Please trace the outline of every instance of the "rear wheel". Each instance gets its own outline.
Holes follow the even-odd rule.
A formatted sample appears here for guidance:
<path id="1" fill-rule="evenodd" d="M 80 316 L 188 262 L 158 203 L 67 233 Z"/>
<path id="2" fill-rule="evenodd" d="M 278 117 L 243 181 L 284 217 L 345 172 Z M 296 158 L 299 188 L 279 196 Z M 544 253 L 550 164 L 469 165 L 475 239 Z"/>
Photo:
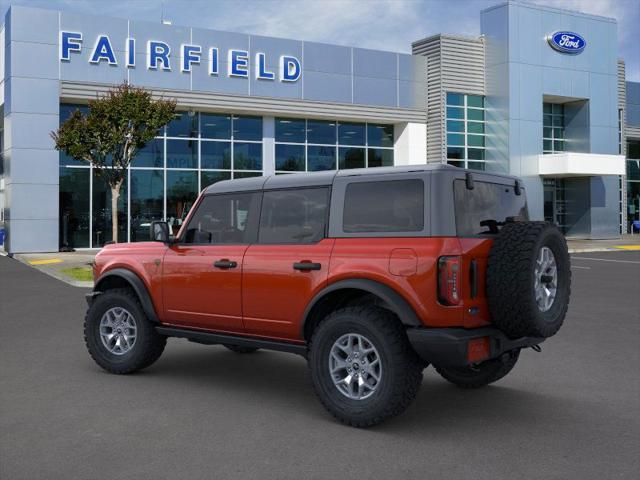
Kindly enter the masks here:
<path id="1" fill-rule="evenodd" d="M 258 348 L 254 347 L 247 347 L 229 344 L 224 344 L 224 348 L 225 347 L 231 351 L 237 353 L 244 354 L 248 353 L 252 353 L 258 350 Z"/>
<path id="2" fill-rule="evenodd" d="M 395 315 L 381 308 L 370 306 L 346 307 L 335 311 L 319 324 L 313 334 L 310 345 L 309 363 L 315 393 L 326 409 L 340 421 L 351 426 L 364 427 L 375 425 L 403 412 L 415 397 L 422 382 L 422 365 L 410 346 L 404 329 Z"/>
<path id="3" fill-rule="evenodd" d="M 136 295 L 130 289 L 112 289 L 104 292 L 95 298 L 87 312 L 84 324 L 84 333 L 86 346 L 91 356 L 97 364 L 107 371 L 117 374 L 128 374 L 147 367 L 154 363 L 161 355 L 166 345 L 166 337 L 157 333 L 154 326 L 148 319 Z"/>
<path id="4" fill-rule="evenodd" d="M 450 382 L 462 388 L 470 389 L 479 388 L 495 382 L 501 379 L 509 373 L 514 367 L 519 357 L 520 350 L 516 350 L 503 354 L 501 357 L 487 361 L 475 366 L 461 367 L 435 367 L 437 372 L 444 378 Z"/>

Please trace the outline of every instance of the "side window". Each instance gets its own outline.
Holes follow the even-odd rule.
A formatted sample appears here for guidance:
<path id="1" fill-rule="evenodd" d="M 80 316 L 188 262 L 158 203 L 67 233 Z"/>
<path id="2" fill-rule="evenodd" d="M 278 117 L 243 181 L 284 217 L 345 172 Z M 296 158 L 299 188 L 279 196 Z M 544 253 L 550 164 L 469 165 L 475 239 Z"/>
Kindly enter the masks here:
<path id="1" fill-rule="evenodd" d="M 424 181 L 417 179 L 409 179 L 407 180 L 375 181 L 371 182 L 355 182 L 347 185 L 345 195 L 343 221 L 343 231 L 348 233 L 365 232 L 407 232 L 422 231 L 424 227 Z"/>
<path id="2" fill-rule="evenodd" d="M 324 238 L 329 201 L 329 188 L 310 188 L 273 191 L 264 192 L 261 214 L 258 241 L 264 244 L 297 244 L 314 243 Z"/>
<path id="3" fill-rule="evenodd" d="M 230 194 L 206 196 L 200 204 L 190 221 L 184 236 L 183 244 L 247 244 L 255 242 L 259 209 L 260 193 L 239 193 L 237 194 Z"/>

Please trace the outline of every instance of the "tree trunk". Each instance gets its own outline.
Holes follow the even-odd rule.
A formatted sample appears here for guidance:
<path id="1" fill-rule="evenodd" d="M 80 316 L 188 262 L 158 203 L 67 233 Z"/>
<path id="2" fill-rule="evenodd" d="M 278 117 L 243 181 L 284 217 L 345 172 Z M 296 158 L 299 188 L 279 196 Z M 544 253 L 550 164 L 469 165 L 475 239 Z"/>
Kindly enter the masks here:
<path id="1" fill-rule="evenodd" d="M 121 186 L 123 182 L 120 179 L 115 185 L 111 185 L 111 205 L 112 227 L 112 240 L 114 243 L 118 243 L 118 198 L 119 200 Z"/>

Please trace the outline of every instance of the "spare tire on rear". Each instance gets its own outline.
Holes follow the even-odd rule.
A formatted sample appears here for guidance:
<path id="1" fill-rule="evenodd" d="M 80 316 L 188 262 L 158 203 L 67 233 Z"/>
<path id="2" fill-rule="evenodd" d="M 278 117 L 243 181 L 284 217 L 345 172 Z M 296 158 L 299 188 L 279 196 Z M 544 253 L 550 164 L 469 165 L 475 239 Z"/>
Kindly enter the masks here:
<path id="1" fill-rule="evenodd" d="M 558 332 L 564 320 L 569 303 L 571 278 L 570 261 L 566 240 L 556 226 L 546 222 L 513 222 L 504 225 L 494 241 L 488 257 L 486 290 L 489 308 L 493 323 L 509 337 L 516 338 L 525 336 L 542 337 L 549 337 Z"/>

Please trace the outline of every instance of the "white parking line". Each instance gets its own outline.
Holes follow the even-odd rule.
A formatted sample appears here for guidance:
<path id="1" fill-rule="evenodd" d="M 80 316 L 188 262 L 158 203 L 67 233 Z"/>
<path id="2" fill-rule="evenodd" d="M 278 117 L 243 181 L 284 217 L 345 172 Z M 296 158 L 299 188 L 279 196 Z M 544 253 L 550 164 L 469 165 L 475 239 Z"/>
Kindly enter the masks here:
<path id="1" fill-rule="evenodd" d="M 580 269 L 591 269 L 591 267 L 580 266 L 572 265 L 571 268 Z"/>
<path id="2" fill-rule="evenodd" d="M 578 257 L 572 256 L 571 259 L 582 260 L 599 261 L 610 262 L 621 263 L 640 264 L 640 261 L 619 260 L 613 259 L 603 259 L 599 258 L 583 257 Z"/>

